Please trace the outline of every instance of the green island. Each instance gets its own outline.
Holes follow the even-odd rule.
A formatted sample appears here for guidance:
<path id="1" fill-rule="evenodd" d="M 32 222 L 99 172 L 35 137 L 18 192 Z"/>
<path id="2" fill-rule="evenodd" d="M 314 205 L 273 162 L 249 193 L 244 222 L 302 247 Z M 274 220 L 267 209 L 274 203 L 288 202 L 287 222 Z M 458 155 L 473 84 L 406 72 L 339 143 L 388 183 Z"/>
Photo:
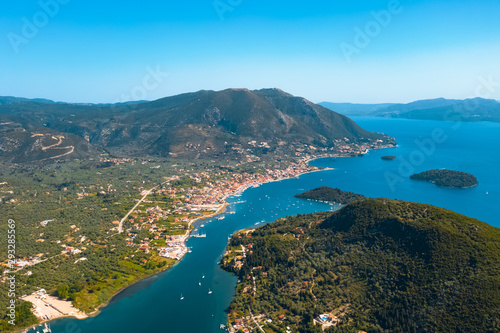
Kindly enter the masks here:
<path id="1" fill-rule="evenodd" d="M 411 175 L 409 179 L 416 180 L 427 181 L 435 184 L 442 187 L 465 188 L 473 187 L 478 185 L 478 181 L 474 175 L 464 172 L 459 171 L 443 170 L 430 170 L 420 173 Z"/>
<path id="2" fill-rule="evenodd" d="M 387 161 L 392 161 L 396 159 L 398 157 L 394 156 L 382 156 L 381 159 Z"/>
<path id="3" fill-rule="evenodd" d="M 351 192 L 343 191 L 337 188 L 325 187 L 319 187 L 303 193 L 295 195 L 296 198 L 314 200 L 319 201 L 336 203 L 341 204 L 347 204 L 353 201 L 368 199 L 365 196 Z"/>
<path id="4" fill-rule="evenodd" d="M 288 217 L 256 229 L 240 231 L 233 236 L 221 265 L 226 270 L 235 273 L 239 279 L 236 294 L 229 308 L 229 332 L 323 332 L 482 332 L 499 332 L 500 325 L 500 230 L 477 220 L 431 205 L 384 199 L 369 199 L 351 203 L 338 211 Z"/>

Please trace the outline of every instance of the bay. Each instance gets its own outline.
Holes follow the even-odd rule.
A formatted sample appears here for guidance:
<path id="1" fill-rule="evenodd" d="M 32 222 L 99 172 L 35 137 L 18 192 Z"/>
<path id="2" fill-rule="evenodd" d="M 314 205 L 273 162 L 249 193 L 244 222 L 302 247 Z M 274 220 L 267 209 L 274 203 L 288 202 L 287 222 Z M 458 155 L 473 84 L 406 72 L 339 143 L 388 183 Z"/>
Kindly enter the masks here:
<path id="1" fill-rule="evenodd" d="M 232 299 L 237 281 L 235 277 L 221 270 L 217 264 L 225 250 L 229 236 L 237 230 L 263 224 L 284 216 L 339 209 L 338 206 L 296 199 L 294 195 L 319 186 L 331 186 L 373 197 L 384 197 L 426 203 L 449 209 L 500 227 L 500 176 L 497 171 L 500 161 L 500 123 L 458 123 L 396 119 L 353 117 L 355 121 L 367 130 L 386 133 L 398 139 L 398 147 L 370 152 L 363 157 L 328 158 L 312 161 L 314 165 L 335 169 L 302 175 L 299 179 L 291 179 L 267 184 L 246 190 L 241 196 L 228 199 L 230 205 L 223 219 L 214 218 L 196 222 L 196 233 L 206 234 L 207 238 L 189 238 L 187 245 L 193 249 L 177 265 L 165 272 L 140 282 L 117 295 L 98 316 L 81 321 L 73 319 L 60 319 L 51 323 L 52 332 L 80 333 L 129 332 L 165 332 L 169 333 L 220 332 L 219 325 L 226 322 L 225 311 Z M 430 183 L 412 181 L 408 178 L 411 173 L 441 168 L 470 172 L 478 178 L 479 186 L 467 189 L 440 188 Z M 393 161 L 380 160 L 383 155 L 394 155 L 398 158 Z"/>

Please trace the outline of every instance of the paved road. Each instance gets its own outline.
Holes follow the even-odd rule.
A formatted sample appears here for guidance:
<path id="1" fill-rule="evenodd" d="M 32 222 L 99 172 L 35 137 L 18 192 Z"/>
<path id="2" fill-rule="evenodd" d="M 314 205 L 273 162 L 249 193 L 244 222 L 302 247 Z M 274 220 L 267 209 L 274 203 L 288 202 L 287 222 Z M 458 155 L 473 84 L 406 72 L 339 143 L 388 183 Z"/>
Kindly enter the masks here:
<path id="1" fill-rule="evenodd" d="M 159 186 L 156 186 L 145 193 L 144 195 L 138 202 L 122 219 L 119 224 L 118 229 L 118 233 L 122 233 L 123 231 L 123 224 L 125 221 L 134 210 L 143 202 L 150 193 L 158 187 Z"/>

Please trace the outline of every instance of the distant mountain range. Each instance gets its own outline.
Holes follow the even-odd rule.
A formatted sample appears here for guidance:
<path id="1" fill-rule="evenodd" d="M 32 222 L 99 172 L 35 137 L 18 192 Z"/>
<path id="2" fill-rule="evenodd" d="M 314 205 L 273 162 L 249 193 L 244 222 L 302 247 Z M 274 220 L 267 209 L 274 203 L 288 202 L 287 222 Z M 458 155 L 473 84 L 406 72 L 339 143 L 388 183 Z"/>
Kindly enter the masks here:
<path id="1" fill-rule="evenodd" d="M 500 122 L 500 102 L 490 99 L 477 98 L 462 100 L 454 100 L 439 98 L 438 99 L 422 100 L 406 104 L 362 104 L 334 103 L 324 102 L 319 104 L 334 111 L 349 116 L 369 116 L 399 118 L 431 120 L 458 121 L 472 122 L 481 121 L 487 121 Z"/>
<path id="2" fill-rule="evenodd" d="M 364 116 L 371 115 L 375 112 L 382 109 L 395 104 L 388 103 L 382 104 L 366 104 L 344 103 L 340 103 L 322 102 L 318 104 L 331 110 L 347 116 Z"/>
<path id="3" fill-rule="evenodd" d="M 307 149 L 331 148 L 338 144 L 372 142 L 380 140 L 389 142 L 393 140 L 383 134 L 365 131 L 350 119 L 300 97 L 295 97 L 278 89 L 249 90 L 245 89 L 230 89 L 222 91 L 202 91 L 169 97 L 154 101 L 105 105 L 57 103 L 49 100 L 33 100 L 11 97 L 0 97 L 0 159 L 24 162 L 52 159 L 66 156 L 77 157 L 91 156 L 99 152 L 107 152 L 114 156 L 156 156 L 190 158 L 232 159 L 243 156 L 247 157 L 269 155 L 285 157 Z"/>
<path id="4" fill-rule="evenodd" d="M 34 99 L 22 98 L 18 97 L 6 96 L 0 96 L 0 104 L 6 104 L 24 102 L 32 102 L 48 104 L 53 104 L 57 103 L 57 102 L 47 99 L 38 98 Z"/>
<path id="5" fill-rule="evenodd" d="M 121 105 L 138 104 L 147 102 L 149 101 L 143 100 L 137 101 L 133 101 L 118 103 L 75 103 L 57 102 L 49 99 L 37 98 L 31 99 L 18 97 L 8 96 L 0 96 L 0 104 L 8 104 L 24 102 L 32 102 L 46 104 L 69 104 L 73 105 L 94 106 L 106 106 Z"/>

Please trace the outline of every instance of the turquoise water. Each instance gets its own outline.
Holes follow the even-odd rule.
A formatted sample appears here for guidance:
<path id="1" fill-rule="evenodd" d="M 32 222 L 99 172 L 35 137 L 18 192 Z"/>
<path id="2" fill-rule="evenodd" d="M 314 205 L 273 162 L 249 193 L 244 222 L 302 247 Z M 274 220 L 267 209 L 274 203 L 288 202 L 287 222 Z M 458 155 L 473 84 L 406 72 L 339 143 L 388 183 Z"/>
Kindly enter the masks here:
<path id="1" fill-rule="evenodd" d="M 271 222 L 276 218 L 339 208 L 326 204 L 294 199 L 295 194 L 320 186 L 332 186 L 373 197 L 388 197 L 432 204 L 450 209 L 500 227 L 500 176 L 497 171 L 500 164 L 500 124 L 489 123 L 463 124 L 457 129 L 455 123 L 372 118 L 353 118 L 363 127 L 372 131 L 383 132 L 396 137 L 399 143 L 399 147 L 369 152 L 365 157 L 339 158 L 327 158 L 314 161 L 315 165 L 336 169 L 303 175 L 299 178 L 266 184 L 260 187 L 247 190 L 242 196 L 229 199 L 231 204 L 223 220 L 211 219 L 197 222 L 197 227 L 207 238 L 190 238 L 188 244 L 193 250 L 184 259 L 171 269 L 152 278 L 140 282 L 118 295 L 97 317 L 82 321 L 71 319 L 58 320 L 51 323 L 53 332 L 81 333 L 122 332 L 170 332 L 177 333 L 204 332 L 222 332 L 218 326 L 226 321 L 225 310 L 231 301 L 236 285 L 236 278 L 220 269 L 217 264 L 225 249 L 229 235 L 239 229 L 251 227 L 262 221 Z M 469 172 L 477 176 L 480 184 L 476 187 L 467 189 L 453 189 L 439 188 L 432 184 L 410 181 L 405 173 L 419 172 L 436 168 L 445 168 Z M 431 139 L 433 131 L 441 135 L 434 142 L 434 149 L 424 152 L 415 141 Z M 382 155 L 396 155 L 398 159 L 390 162 L 380 160 Z M 209 288 L 214 293 L 208 294 Z M 184 300 L 179 300 L 182 293 Z"/>

